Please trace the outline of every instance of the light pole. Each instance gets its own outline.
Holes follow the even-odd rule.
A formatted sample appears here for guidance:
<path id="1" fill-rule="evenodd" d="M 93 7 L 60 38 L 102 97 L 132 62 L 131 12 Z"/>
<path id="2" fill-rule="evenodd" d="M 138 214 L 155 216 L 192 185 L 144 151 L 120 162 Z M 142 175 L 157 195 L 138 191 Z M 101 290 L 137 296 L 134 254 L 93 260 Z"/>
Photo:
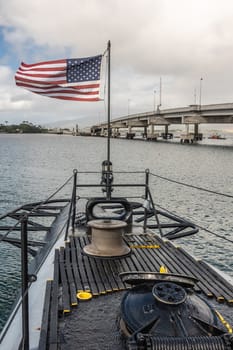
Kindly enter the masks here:
<path id="1" fill-rule="evenodd" d="M 159 107 L 163 106 L 162 105 L 162 79 L 160 76 L 160 100 Z"/>
<path id="2" fill-rule="evenodd" d="M 154 90 L 154 113 L 156 109 L 156 90 Z"/>
<path id="3" fill-rule="evenodd" d="M 199 100 L 199 108 L 201 109 L 202 95 L 202 83 L 203 79 L 201 76 L 200 81 L 200 85 Z"/>

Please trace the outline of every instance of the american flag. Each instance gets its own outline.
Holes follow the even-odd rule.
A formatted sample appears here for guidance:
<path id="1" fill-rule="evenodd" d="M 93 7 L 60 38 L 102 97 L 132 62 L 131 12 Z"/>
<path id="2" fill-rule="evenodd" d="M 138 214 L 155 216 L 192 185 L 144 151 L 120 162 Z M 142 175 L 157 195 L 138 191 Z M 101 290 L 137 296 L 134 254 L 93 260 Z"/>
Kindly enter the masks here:
<path id="1" fill-rule="evenodd" d="M 100 82 L 102 55 L 97 55 L 97 56 L 73 59 L 65 59 L 41 62 L 33 64 L 27 64 L 22 62 L 15 75 L 16 85 L 20 86 L 35 93 L 54 98 L 78 101 L 99 101 L 100 87 Z"/>

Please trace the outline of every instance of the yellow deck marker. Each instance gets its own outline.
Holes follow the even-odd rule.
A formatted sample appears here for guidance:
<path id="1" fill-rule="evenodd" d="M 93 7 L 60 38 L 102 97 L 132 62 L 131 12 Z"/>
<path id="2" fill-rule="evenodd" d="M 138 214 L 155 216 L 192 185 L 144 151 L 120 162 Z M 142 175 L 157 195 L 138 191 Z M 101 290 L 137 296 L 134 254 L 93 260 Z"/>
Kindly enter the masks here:
<path id="1" fill-rule="evenodd" d="M 218 302 L 223 302 L 224 301 L 224 297 L 222 296 L 218 296 L 220 297 L 217 297 Z"/>
<path id="2" fill-rule="evenodd" d="M 68 309 L 64 309 L 63 311 L 64 315 L 66 313 L 70 313 L 70 310 Z"/>
<path id="3" fill-rule="evenodd" d="M 227 328 L 228 332 L 228 333 L 232 334 L 233 332 L 232 327 L 230 325 L 216 309 L 215 312 L 218 317 L 224 326 Z"/>
<path id="4" fill-rule="evenodd" d="M 160 271 L 158 271 L 162 274 L 164 274 L 168 273 L 168 271 L 167 267 L 162 265 L 160 268 Z"/>
<path id="5" fill-rule="evenodd" d="M 81 301 L 86 301 L 91 299 L 92 298 L 92 294 L 90 292 L 84 291 L 79 291 L 81 292 L 77 293 L 77 298 Z"/>
<path id="6" fill-rule="evenodd" d="M 130 247 L 130 248 L 141 249 L 157 249 L 161 247 L 158 245 L 133 245 L 131 246 Z"/>

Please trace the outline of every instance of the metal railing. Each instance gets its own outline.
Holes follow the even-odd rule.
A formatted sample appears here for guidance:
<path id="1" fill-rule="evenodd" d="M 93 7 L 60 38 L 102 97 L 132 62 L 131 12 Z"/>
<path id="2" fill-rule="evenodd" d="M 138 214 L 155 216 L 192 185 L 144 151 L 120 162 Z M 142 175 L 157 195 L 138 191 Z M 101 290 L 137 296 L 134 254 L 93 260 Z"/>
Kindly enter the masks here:
<path id="1" fill-rule="evenodd" d="M 36 275 L 28 275 L 28 253 L 32 253 L 28 245 L 33 243 L 33 240 L 29 242 L 28 239 L 28 228 L 31 223 L 29 220 L 30 216 L 36 216 L 38 211 L 40 217 L 43 213 L 43 207 L 46 207 L 47 211 L 52 203 L 51 209 L 54 210 L 56 209 L 55 203 L 63 203 L 62 207 L 59 206 L 59 211 L 69 205 L 73 210 L 73 215 L 75 211 L 76 181 L 76 171 L 72 176 L 66 180 L 64 184 L 61 186 L 51 195 L 45 200 L 41 202 L 33 203 L 30 205 L 24 205 L 11 212 L 5 214 L 0 217 L 0 221 L 5 219 L 8 217 L 14 218 L 15 214 L 18 214 L 19 218 L 15 224 L 11 226 L 5 226 L 4 229 L 8 229 L 6 233 L 0 236 L 0 243 L 5 242 L 12 244 L 21 248 L 21 296 L 0 335 L 0 346 L 21 306 L 22 312 L 22 338 L 20 342 L 20 350 L 29 350 L 30 346 L 29 341 L 29 290 L 32 283 L 36 280 Z M 72 195 L 70 199 L 55 199 L 56 195 L 61 192 L 64 187 L 70 183 L 73 178 Z M 20 231 L 20 240 L 16 239 L 12 240 L 7 237 L 15 230 Z M 45 227 L 42 225 L 38 225 L 38 231 L 44 231 Z M 66 232 L 68 232 L 70 222 L 68 219 L 66 226 Z M 41 242 L 36 242 L 35 245 L 42 246 Z M 52 215 L 56 217 L 59 213 Z M 71 224 L 74 225 L 74 220 Z"/>
<path id="2" fill-rule="evenodd" d="M 160 211 L 154 201 L 149 185 L 149 177 L 159 177 L 165 180 L 176 182 L 174 181 L 151 173 L 148 169 L 144 172 L 130 172 L 125 171 L 121 172 L 114 172 L 114 174 L 145 174 L 144 183 L 120 183 L 116 184 L 108 182 L 104 184 L 103 183 L 95 184 L 78 182 L 77 177 L 78 174 L 103 174 L 100 172 L 79 172 L 75 168 L 72 175 L 63 185 L 44 201 L 35 203 L 33 207 L 23 206 L 14 211 L 14 213 L 24 210 L 21 214 L 19 219 L 15 225 L 11 226 L 5 234 L 0 236 L 0 242 L 6 242 L 10 233 L 20 226 L 21 240 L 20 238 L 21 254 L 21 277 L 22 281 L 21 292 L 21 297 L 14 311 L 11 315 L 1 335 L 0 341 L 0 345 L 20 307 L 22 307 L 22 331 L 21 350 L 29 350 L 30 346 L 29 341 L 29 314 L 28 309 L 29 305 L 28 296 L 30 286 L 36 276 L 28 276 L 28 247 L 29 243 L 28 238 L 29 218 L 39 210 L 43 210 L 43 206 L 58 202 L 64 202 L 65 206 L 69 204 L 68 216 L 65 229 L 64 239 L 67 239 L 71 224 L 72 232 L 75 230 L 76 206 L 76 201 L 82 197 L 77 193 L 77 189 L 86 188 L 93 188 L 95 187 L 104 189 L 106 194 L 111 194 L 111 190 L 115 188 L 133 188 L 137 187 L 143 189 L 143 195 L 140 197 L 146 202 L 142 206 L 144 213 L 142 217 L 144 232 L 149 225 L 147 221 L 151 214 L 154 216 L 156 223 L 154 226 L 159 232 L 162 237 L 166 237 L 172 240 L 172 234 L 175 238 L 182 237 L 182 230 L 189 228 L 185 235 L 189 235 L 197 232 L 198 230 L 196 226 L 188 221 L 181 218 L 169 212 L 165 213 Z M 164 234 L 163 230 L 166 225 L 161 223 L 159 217 L 161 215 L 178 223 L 176 228 L 173 224 L 173 229 L 169 234 Z M 71 198 L 67 199 L 54 199 L 57 194 L 67 185 L 72 182 Z M 0 216 L 0 221 L 10 215 L 8 214 Z M 180 185 L 188 185 L 179 182 Z M 195 186 L 188 186 L 196 188 Z M 29 211 L 27 213 L 25 209 Z"/>
<path id="3" fill-rule="evenodd" d="M 115 183 L 107 181 L 104 184 L 102 181 L 98 184 L 94 183 L 77 183 L 77 176 L 73 185 L 80 189 L 83 188 L 102 188 L 102 192 L 106 194 L 106 199 L 111 199 L 111 194 L 114 189 L 123 188 L 140 188 L 144 190 L 143 196 L 138 197 L 144 200 L 144 203 L 142 205 L 144 211 L 143 216 L 143 225 L 144 233 L 148 227 L 149 228 L 157 229 L 161 237 L 165 237 L 169 239 L 173 239 L 180 238 L 186 236 L 192 235 L 198 232 L 196 225 L 190 222 L 170 213 L 166 213 L 156 208 L 150 188 L 149 184 L 149 180 L 150 176 L 155 174 L 150 173 L 149 169 L 146 169 L 144 172 L 140 171 L 132 171 L 114 172 L 114 174 L 144 174 L 144 179 L 143 183 Z M 175 222 L 172 226 L 168 224 L 161 224 L 160 221 L 159 216 L 168 219 L 172 220 Z M 148 218 L 152 218 L 150 217 L 155 217 L 156 224 L 150 226 L 147 224 Z M 79 172 L 82 174 L 101 174 L 101 172 Z M 165 234 L 164 229 L 170 229 L 170 227 L 174 228 Z M 107 176 L 112 174 L 111 170 L 104 173 Z M 124 195 L 125 198 L 138 198 L 135 196 L 131 197 Z M 88 199 L 88 197 L 84 197 L 78 196 L 78 198 Z M 77 171 L 75 175 L 80 174 Z"/>

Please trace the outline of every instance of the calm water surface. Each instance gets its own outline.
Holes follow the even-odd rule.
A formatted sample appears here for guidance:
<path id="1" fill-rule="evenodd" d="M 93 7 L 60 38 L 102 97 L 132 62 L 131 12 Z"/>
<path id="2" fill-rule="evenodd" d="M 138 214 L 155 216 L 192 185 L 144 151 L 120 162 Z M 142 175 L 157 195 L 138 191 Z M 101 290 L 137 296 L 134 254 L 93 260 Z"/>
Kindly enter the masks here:
<path id="1" fill-rule="evenodd" d="M 72 175 L 72 170 L 76 168 L 81 171 L 94 170 L 101 171 L 101 163 L 106 157 L 106 139 L 100 138 L 63 136 L 59 135 L 8 135 L 0 134 L 0 215 L 25 203 L 46 199 L 50 193 L 54 192 L 66 179 Z M 182 145 L 176 143 L 131 141 L 127 140 L 113 139 L 111 145 L 113 167 L 115 171 L 126 170 L 143 170 L 148 167 L 152 173 L 197 186 L 208 188 L 215 191 L 233 195 L 233 140 L 228 141 L 225 146 L 203 145 Z M 233 199 L 195 190 L 162 180 L 158 178 L 152 178 L 151 183 L 155 202 L 180 215 L 223 236 L 233 240 Z M 232 244 L 201 230 L 198 234 L 178 241 L 177 244 L 186 246 L 190 252 L 205 259 L 233 276 Z M 18 287 L 19 273 L 20 251 L 2 242 L 0 246 L 0 329 L 5 321 Z"/>

